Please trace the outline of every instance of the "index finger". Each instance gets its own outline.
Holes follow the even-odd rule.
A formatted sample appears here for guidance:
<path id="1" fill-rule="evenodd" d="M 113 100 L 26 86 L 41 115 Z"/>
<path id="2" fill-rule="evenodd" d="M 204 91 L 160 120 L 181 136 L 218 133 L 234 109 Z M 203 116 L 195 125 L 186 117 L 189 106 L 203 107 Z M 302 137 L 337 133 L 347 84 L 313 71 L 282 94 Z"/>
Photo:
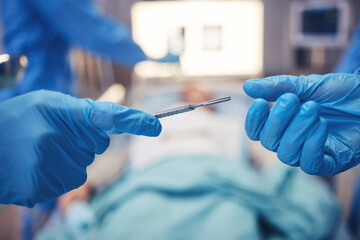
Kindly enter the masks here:
<path id="1" fill-rule="evenodd" d="M 306 82 L 304 77 L 299 77 L 288 75 L 282 75 L 278 76 L 274 76 L 265 78 L 253 79 L 244 82 L 243 87 L 244 90 L 247 95 L 253 98 L 262 98 L 268 101 L 275 101 L 282 95 L 286 93 L 292 93 L 298 96 L 300 90 L 306 86 Z"/>
<path id="2" fill-rule="evenodd" d="M 98 128 L 108 133 L 120 134 L 121 133 L 128 133 L 136 135 L 141 135 L 148 136 L 152 137 L 157 136 L 161 133 L 162 128 L 160 123 L 158 119 L 151 115 L 139 110 L 123 106 L 110 102 L 92 102 L 89 107 L 88 113 L 88 117 L 92 124 Z"/>

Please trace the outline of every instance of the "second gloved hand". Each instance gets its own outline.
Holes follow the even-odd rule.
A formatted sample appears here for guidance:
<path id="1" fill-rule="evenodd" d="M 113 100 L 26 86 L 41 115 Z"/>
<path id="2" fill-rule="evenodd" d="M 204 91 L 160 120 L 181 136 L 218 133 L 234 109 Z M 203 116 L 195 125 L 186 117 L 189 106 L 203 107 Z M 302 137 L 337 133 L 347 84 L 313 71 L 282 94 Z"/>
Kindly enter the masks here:
<path id="1" fill-rule="evenodd" d="M 138 135 L 155 136 L 159 135 L 161 131 L 161 125 L 156 118 L 141 111 L 125 107 L 109 102 L 97 102 L 87 99 L 79 99 L 56 92 L 46 91 L 37 91 L 28 94 L 22 95 L 0 103 L 0 203 L 25 205 L 32 206 L 36 203 L 53 199 L 65 193 L 82 185 L 87 179 L 86 167 L 93 162 L 95 153 L 100 155 L 107 149 L 110 139 L 108 133 L 129 133 Z"/>
<path id="2" fill-rule="evenodd" d="M 253 102 L 248 112 L 245 128 L 248 135 L 252 140 L 260 140 L 264 148 L 277 152 L 279 160 L 291 166 L 300 166 L 302 170 L 310 174 L 332 176 L 355 166 L 360 162 L 360 76 L 352 74 L 327 74 L 329 75 L 291 76 L 277 76 L 261 79 L 256 79 L 245 82 L 243 87 L 247 95 L 257 99 Z M 267 101 L 276 101 L 271 111 Z"/>

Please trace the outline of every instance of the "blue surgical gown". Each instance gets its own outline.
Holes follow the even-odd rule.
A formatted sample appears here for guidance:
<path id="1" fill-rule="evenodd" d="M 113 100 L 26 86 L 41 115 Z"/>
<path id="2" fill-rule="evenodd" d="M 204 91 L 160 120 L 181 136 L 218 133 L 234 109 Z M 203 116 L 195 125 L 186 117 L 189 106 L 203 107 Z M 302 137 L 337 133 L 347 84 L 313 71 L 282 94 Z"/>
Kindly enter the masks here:
<path id="1" fill-rule="evenodd" d="M 360 22 L 359 24 L 355 30 L 351 41 L 349 45 L 345 51 L 335 70 L 335 72 L 342 73 L 353 73 L 358 69 L 360 68 Z"/>
<path id="2" fill-rule="evenodd" d="M 28 59 L 28 65 L 22 81 L 16 86 L 0 90 L 0 101 L 21 94 L 31 91 L 41 89 L 55 90 L 67 93 L 74 94 L 73 84 L 69 62 L 69 51 L 71 46 L 78 46 L 97 54 L 107 57 L 120 64 L 130 67 L 147 58 L 139 46 L 134 43 L 126 26 L 115 22 L 102 14 L 94 3 L 89 0 L 1 0 L 2 17 L 4 28 L 3 39 L 5 50 L 8 54 L 16 56 L 25 55 Z"/>

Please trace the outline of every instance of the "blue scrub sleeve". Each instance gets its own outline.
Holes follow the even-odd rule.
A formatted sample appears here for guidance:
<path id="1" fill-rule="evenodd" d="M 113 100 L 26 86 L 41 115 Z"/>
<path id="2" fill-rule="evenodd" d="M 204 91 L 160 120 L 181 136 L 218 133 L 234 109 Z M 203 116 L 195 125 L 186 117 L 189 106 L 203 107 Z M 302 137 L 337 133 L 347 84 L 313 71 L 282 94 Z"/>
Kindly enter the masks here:
<path id="1" fill-rule="evenodd" d="M 341 73 L 354 73 L 359 67 L 360 69 L 360 22 L 359 24 L 355 30 L 351 41 L 349 46 L 348 47 L 345 51 L 340 61 L 336 67 L 334 71 L 334 72 Z"/>
<path id="2" fill-rule="evenodd" d="M 130 66 L 132 66 L 139 62 L 148 59 L 141 48 L 133 41 L 129 30 L 125 25 L 118 23 L 103 15 L 98 8 L 92 1 L 86 0 L 31 0 L 31 3 L 41 16 L 45 18 L 48 23 L 62 36 L 69 41 L 86 49 L 108 57 L 116 62 Z"/>

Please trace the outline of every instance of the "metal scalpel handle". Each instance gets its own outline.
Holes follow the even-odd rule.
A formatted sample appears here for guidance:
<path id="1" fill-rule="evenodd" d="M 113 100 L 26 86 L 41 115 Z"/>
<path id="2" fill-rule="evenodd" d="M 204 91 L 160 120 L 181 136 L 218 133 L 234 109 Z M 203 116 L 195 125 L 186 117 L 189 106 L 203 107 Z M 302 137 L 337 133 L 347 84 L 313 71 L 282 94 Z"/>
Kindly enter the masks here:
<path id="1" fill-rule="evenodd" d="M 215 99 L 203 102 L 196 104 L 192 104 L 179 107 L 166 110 L 158 112 L 153 114 L 156 118 L 160 118 L 167 117 L 173 115 L 191 111 L 194 110 L 199 107 L 208 106 L 224 102 L 232 100 L 230 96 L 227 97 L 219 98 L 220 99 Z"/>

